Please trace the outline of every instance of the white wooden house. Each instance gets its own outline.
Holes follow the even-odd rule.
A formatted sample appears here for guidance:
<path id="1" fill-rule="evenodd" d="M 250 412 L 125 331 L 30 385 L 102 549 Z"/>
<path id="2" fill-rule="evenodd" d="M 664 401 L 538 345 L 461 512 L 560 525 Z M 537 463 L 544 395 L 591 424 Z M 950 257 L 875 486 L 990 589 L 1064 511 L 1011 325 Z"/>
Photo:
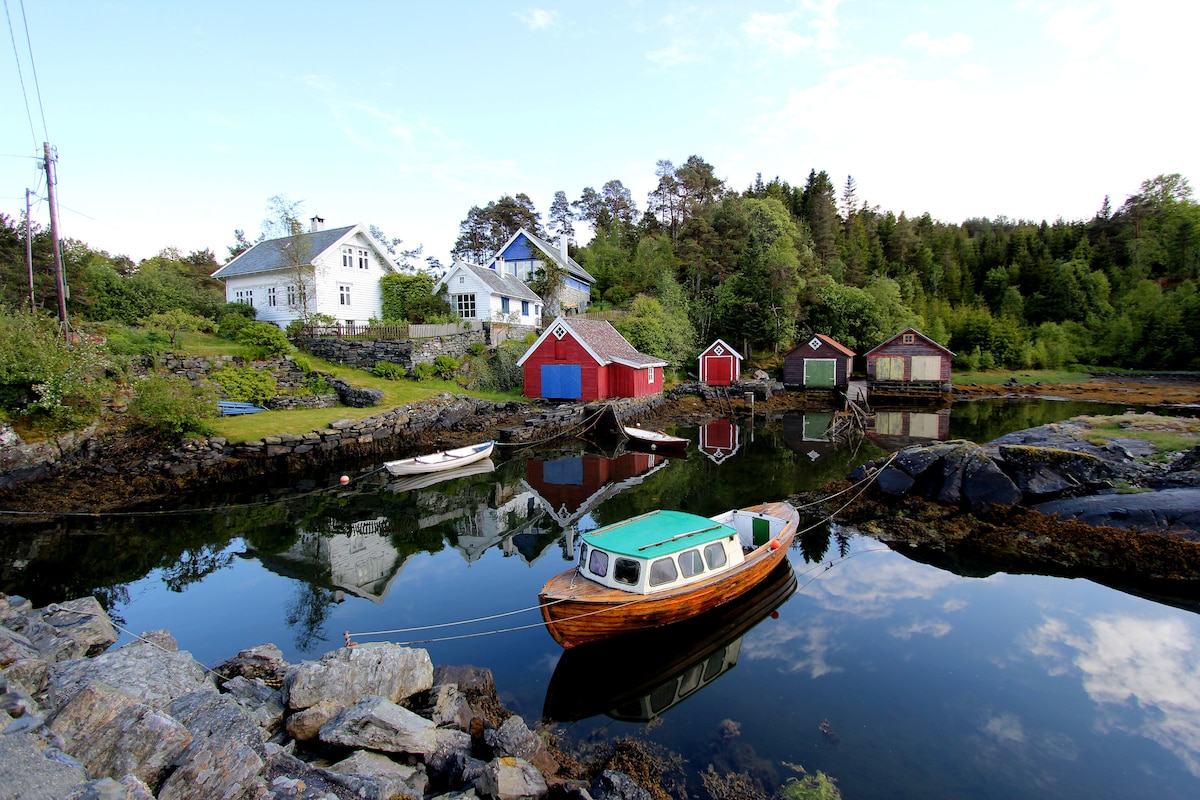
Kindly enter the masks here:
<path id="1" fill-rule="evenodd" d="M 538 327 L 541 321 L 542 301 L 518 276 L 486 268 L 463 261 L 456 261 L 434 287 L 435 294 L 446 286 L 447 300 L 452 310 L 464 319 L 500 322 Z"/>
<path id="2" fill-rule="evenodd" d="M 233 259 L 211 275 L 225 283 L 226 302 L 242 302 L 255 307 L 258 321 L 270 322 L 285 328 L 291 321 L 317 314 L 328 315 L 343 325 L 365 326 L 372 319 L 382 319 L 382 297 L 380 277 L 396 270 L 385 249 L 360 224 L 326 230 L 320 217 L 313 217 L 311 232 L 261 242 Z"/>

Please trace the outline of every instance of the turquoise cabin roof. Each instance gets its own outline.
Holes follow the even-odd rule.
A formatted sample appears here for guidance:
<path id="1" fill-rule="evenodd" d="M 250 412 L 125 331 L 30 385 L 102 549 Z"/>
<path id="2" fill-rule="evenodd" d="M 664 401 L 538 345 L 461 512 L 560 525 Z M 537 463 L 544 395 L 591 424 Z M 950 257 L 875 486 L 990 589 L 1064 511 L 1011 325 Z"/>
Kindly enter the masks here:
<path id="1" fill-rule="evenodd" d="M 735 529 L 705 517 L 678 511 L 659 510 L 594 530 L 580 536 L 588 545 L 611 553 L 642 559 L 650 559 L 736 535 Z"/>

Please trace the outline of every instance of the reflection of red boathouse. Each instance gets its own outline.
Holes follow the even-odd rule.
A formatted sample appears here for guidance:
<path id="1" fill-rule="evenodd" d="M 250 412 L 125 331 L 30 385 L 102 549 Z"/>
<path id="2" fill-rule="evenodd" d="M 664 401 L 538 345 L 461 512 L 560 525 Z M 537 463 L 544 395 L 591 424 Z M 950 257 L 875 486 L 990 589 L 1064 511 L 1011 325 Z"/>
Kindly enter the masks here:
<path id="1" fill-rule="evenodd" d="M 567 528 L 605 499 L 618 493 L 626 487 L 639 484 L 647 475 L 667 464 L 665 456 L 650 453 L 628 452 L 612 459 L 586 454 L 545 461 L 527 458 L 525 483 L 562 527 Z"/>
<path id="2" fill-rule="evenodd" d="M 715 419 L 703 424 L 700 428 L 698 449 L 717 465 L 721 464 L 736 453 L 740 447 L 740 428 L 730 419 Z"/>

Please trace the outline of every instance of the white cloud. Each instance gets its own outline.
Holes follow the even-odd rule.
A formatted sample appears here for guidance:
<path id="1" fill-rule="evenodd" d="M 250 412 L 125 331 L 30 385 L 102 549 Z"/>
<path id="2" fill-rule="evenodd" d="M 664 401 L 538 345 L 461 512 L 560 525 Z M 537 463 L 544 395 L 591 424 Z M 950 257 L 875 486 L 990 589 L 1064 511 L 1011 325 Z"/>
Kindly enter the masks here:
<path id="1" fill-rule="evenodd" d="M 531 30 L 537 30 L 552 27 L 557 24 L 558 14 L 557 10 L 550 10 L 537 8 L 533 8 L 519 13 L 516 16 Z"/>
<path id="2" fill-rule="evenodd" d="M 946 37 L 934 39 L 928 32 L 923 31 L 906 37 L 904 44 L 909 47 L 920 50 L 932 56 L 941 57 L 956 57 L 965 55 L 973 48 L 974 42 L 969 36 L 956 32 Z"/>
<path id="3" fill-rule="evenodd" d="M 927 621 L 915 621 L 904 627 L 896 627 L 889 630 L 889 634 L 896 638 L 904 640 L 910 639 L 915 635 L 928 635 L 934 638 L 939 638 L 948 634 L 952 630 L 952 626 L 944 621 L 925 620 Z"/>
<path id="4" fill-rule="evenodd" d="M 768 626 L 760 626 L 753 637 L 743 641 L 741 652 L 747 659 L 772 659 L 784 662 L 784 671 L 791 673 L 807 673 L 810 678 L 815 679 L 824 675 L 841 672 L 842 668 L 830 664 L 829 657 L 834 648 L 830 641 L 833 632 L 828 628 L 814 625 L 794 625 L 779 623 Z"/>
<path id="5" fill-rule="evenodd" d="M 1029 652 L 1046 660 L 1050 675 L 1063 674 L 1073 668 L 1081 673 L 1083 689 L 1102 711 L 1101 727 L 1146 737 L 1175 754 L 1192 774 L 1200 776 L 1200 634 L 1180 618 L 1143 619 L 1124 614 L 1085 620 L 1088 630 L 1078 631 L 1061 619 L 1049 618 L 1026 638 Z"/>
<path id="6" fill-rule="evenodd" d="M 841 24 L 836 13 L 840 0 L 801 0 L 792 11 L 777 13 L 754 12 L 742 27 L 742 31 L 753 45 L 771 50 L 789 56 L 799 53 L 831 52 L 843 48 L 843 43 L 840 36 Z"/>

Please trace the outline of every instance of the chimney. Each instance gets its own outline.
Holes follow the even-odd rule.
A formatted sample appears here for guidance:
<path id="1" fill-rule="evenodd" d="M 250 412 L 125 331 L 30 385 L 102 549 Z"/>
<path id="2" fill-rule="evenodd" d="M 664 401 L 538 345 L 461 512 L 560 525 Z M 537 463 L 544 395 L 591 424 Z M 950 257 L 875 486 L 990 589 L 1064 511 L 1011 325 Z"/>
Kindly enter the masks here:
<path id="1" fill-rule="evenodd" d="M 568 239 L 566 233 L 561 233 L 559 241 L 559 247 L 562 260 L 565 266 L 568 262 Z"/>
<path id="2" fill-rule="evenodd" d="M 318 232 L 324 230 L 324 219 L 318 216 L 313 216 L 310 221 L 311 225 L 310 232 Z"/>

